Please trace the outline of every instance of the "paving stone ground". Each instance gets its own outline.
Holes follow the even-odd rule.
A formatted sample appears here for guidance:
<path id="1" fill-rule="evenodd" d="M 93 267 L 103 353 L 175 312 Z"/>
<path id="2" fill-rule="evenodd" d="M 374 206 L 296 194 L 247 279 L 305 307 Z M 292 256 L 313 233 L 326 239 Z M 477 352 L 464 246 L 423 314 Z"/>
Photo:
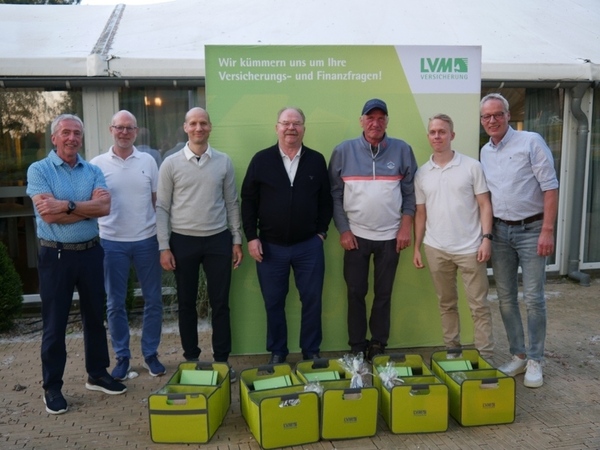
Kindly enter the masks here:
<path id="1" fill-rule="evenodd" d="M 517 376 L 516 420 L 512 424 L 463 428 L 450 418 L 448 431 L 441 433 L 397 435 L 390 432 L 380 417 L 377 434 L 370 438 L 350 440 L 321 441 L 315 444 L 293 447 L 299 449 L 571 449 L 600 449 L 600 279 L 594 277 L 591 287 L 584 287 L 563 279 L 550 280 L 547 285 L 548 311 L 548 335 L 546 348 L 545 385 L 537 390 L 523 387 L 523 375 Z M 113 396 L 86 390 L 82 337 L 77 333 L 67 336 L 68 356 L 63 392 L 69 404 L 69 412 L 56 416 L 46 413 L 42 400 L 39 332 L 8 338 L 0 334 L 0 449 L 52 450 L 57 449 L 152 449 L 197 448 L 217 450 L 243 450 L 260 448 L 250 432 L 240 412 L 238 382 L 232 386 L 232 404 L 223 424 L 208 444 L 180 445 L 155 444 L 150 439 L 147 397 L 165 384 L 169 376 L 153 378 L 141 367 L 142 359 L 136 355 L 131 362 L 139 377 L 127 381 L 128 391 L 125 395 Z M 182 360 L 179 339 L 174 326 L 166 326 L 160 349 L 160 357 L 171 375 Z M 493 313 L 497 352 L 496 362 L 501 363 L 509 358 L 506 341 L 495 298 L 492 290 Z M 266 363 L 265 355 L 231 357 L 231 362 L 238 371 Z M 419 353 L 428 361 L 431 354 L 440 348 L 397 349 L 406 353 Z M 139 356 L 139 337 L 132 337 L 132 353 Z M 200 332 L 203 348 L 209 348 L 208 332 Z M 323 357 L 340 357 L 341 352 L 324 352 Z M 297 354 L 289 358 L 293 365 L 299 358 Z"/>

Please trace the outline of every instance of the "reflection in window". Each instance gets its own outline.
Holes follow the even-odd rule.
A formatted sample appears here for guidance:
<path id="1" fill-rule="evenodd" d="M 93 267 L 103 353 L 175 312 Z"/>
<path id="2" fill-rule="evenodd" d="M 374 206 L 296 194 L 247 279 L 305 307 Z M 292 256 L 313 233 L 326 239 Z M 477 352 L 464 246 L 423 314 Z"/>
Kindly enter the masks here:
<path id="1" fill-rule="evenodd" d="M 81 92 L 47 91 L 40 89 L 1 89 L 0 94 L 0 240 L 5 244 L 22 280 L 25 294 L 38 293 L 36 264 L 37 256 L 37 243 L 34 226 L 33 207 L 30 199 L 25 195 L 27 170 L 30 164 L 45 157 L 52 148 L 50 136 L 50 124 L 57 115 L 64 113 L 73 113 L 82 118 L 82 101 Z"/>
<path id="2" fill-rule="evenodd" d="M 544 139 L 551 150 L 554 158 L 556 172 L 560 181 L 560 160 L 562 143 L 563 123 L 563 90 L 551 89 L 527 89 L 525 101 L 524 128 L 525 130 L 539 133 Z"/>
<path id="3" fill-rule="evenodd" d="M 64 113 L 74 113 L 81 117 L 82 105 L 81 92 L 47 91 L 36 89 L 5 89 L 0 92 L 0 186 L 24 185 L 28 166 L 33 162 L 43 158 L 52 148 L 49 129 L 51 121 L 58 115 Z"/>
<path id="4" fill-rule="evenodd" d="M 187 136 L 181 134 L 185 115 L 192 106 L 203 106 L 199 101 L 200 93 L 194 90 L 147 88 L 121 90 L 119 95 L 120 103 L 120 109 L 128 110 L 136 116 L 139 128 L 138 137 L 135 143 L 136 147 L 155 156 L 157 150 L 162 160 L 163 155 L 173 148 L 182 140 L 187 141 Z"/>
<path id="5" fill-rule="evenodd" d="M 585 222 L 585 243 L 583 259 L 584 262 L 600 262 L 600 234 L 598 230 L 600 226 L 600 89 L 595 88 L 593 102 L 594 106 L 593 110 L 591 132 L 591 140 L 589 158 L 589 165 L 588 186 Z"/>

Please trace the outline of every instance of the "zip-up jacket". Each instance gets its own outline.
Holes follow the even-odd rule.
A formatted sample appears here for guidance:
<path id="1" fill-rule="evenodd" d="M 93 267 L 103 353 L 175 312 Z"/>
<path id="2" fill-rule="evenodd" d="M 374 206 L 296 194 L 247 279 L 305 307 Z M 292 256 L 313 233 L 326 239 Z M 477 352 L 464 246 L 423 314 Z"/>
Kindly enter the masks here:
<path id="1" fill-rule="evenodd" d="M 335 148 L 332 154 L 329 166 L 329 170 L 334 209 L 333 217 L 335 225 L 340 233 L 350 230 L 358 237 L 373 240 L 385 240 L 394 239 L 399 229 L 402 215 L 414 216 L 415 210 L 414 176 L 417 169 L 417 164 L 411 147 L 403 140 L 391 138 L 385 135 L 376 152 L 372 153 L 370 143 L 362 135 L 355 139 L 344 141 Z"/>
<path id="2" fill-rule="evenodd" d="M 242 202 L 241 207 L 244 232 L 248 241 L 258 238 L 270 243 L 287 246 L 302 242 L 320 233 L 326 233 L 332 217 L 332 202 L 325 158 L 319 152 L 303 146 L 296 174 L 292 184 L 283 163 L 278 144 L 268 148 L 260 151 L 252 158 L 243 182 L 241 193 Z"/>

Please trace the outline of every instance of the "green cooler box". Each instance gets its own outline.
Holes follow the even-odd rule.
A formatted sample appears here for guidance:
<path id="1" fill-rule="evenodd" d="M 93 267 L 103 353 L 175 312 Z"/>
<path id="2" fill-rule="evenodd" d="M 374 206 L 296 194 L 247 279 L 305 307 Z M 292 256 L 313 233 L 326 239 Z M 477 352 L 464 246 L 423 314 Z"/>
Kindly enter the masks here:
<path id="1" fill-rule="evenodd" d="M 448 427 L 448 388 L 441 380 L 432 374 L 420 355 L 389 354 L 375 357 L 373 365 L 374 377 L 374 384 L 379 390 L 381 400 L 379 404 L 379 410 L 391 432 L 396 434 L 411 433 L 440 432 L 446 431 Z M 411 370 L 405 375 L 399 377 L 405 382 L 389 388 L 384 385 L 379 375 L 381 368 L 386 366 L 390 361 L 394 363 L 394 367 L 405 367 Z"/>
<path id="2" fill-rule="evenodd" d="M 377 428 L 377 412 L 379 392 L 375 387 L 351 388 L 351 374 L 345 371 L 338 360 L 319 359 L 299 362 L 296 366 L 296 372 L 300 380 L 305 383 L 312 381 L 318 381 L 324 390 L 321 400 L 321 438 L 326 439 L 346 439 L 372 436 L 376 434 Z"/>
<path id="3" fill-rule="evenodd" d="M 433 371 L 448 387 L 450 415 L 459 423 L 464 426 L 474 426 L 513 423 L 515 418 L 515 396 L 516 392 L 514 378 L 507 375 L 493 367 L 490 363 L 480 356 L 478 351 L 473 349 L 463 349 L 459 358 L 447 359 L 448 351 L 433 352 L 431 359 L 431 366 Z"/>
<path id="4" fill-rule="evenodd" d="M 187 362 L 179 365 L 178 370 L 164 387 L 149 396 L 148 400 L 150 431 L 152 441 L 158 443 L 205 443 L 210 440 L 222 422 L 229 408 L 231 396 L 230 391 L 229 366 L 223 363 L 207 363 Z M 179 383 L 183 370 L 199 370 L 216 372 L 216 385 L 192 385 Z"/>
<path id="5" fill-rule="evenodd" d="M 313 443 L 319 441 L 319 399 L 316 392 L 305 392 L 304 386 L 298 379 L 288 364 L 276 364 L 247 369 L 240 373 L 240 403 L 242 415 L 256 440 L 263 448 L 268 449 Z M 280 382 L 285 378 L 290 385 L 285 386 Z M 275 386 L 283 387 L 269 387 L 270 382 Z M 260 385 L 260 389 L 255 388 Z"/>

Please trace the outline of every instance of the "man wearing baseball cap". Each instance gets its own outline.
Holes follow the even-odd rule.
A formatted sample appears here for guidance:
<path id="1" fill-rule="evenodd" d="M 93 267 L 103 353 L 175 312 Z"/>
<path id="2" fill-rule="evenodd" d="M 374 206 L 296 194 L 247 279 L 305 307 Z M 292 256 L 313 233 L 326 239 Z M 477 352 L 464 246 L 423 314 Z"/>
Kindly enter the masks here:
<path id="1" fill-rule="evenodd" d="M 349 344 L 353 353 L 363 352 L 370 362 L 374 356 L 383 353 L 388 341 L 390 325 L 391 297 L 400 251 L 411 245 L 411 231 L 415 209 L 414 177 L 417 165 L 412 149 L 405 141 L 387 136 L 388 110 L 386 103 L 379 99 L 370 99 L 363 107 L 360 122 L 363 132 L 358 138 L 344 141 L 334 149 L 329 166 L 329 170 L 334 206 L 334 223 L 340 234 L 340 243 L 344 250 L 344 277 L 347 285 L 348 305 L 348 323 Z M 368 290 L 368 280 L 371 255 L 374 261 L 374 297 L 369 320 L 370 340 L 367 339 L 367 315 L 365 298 Z"/>

